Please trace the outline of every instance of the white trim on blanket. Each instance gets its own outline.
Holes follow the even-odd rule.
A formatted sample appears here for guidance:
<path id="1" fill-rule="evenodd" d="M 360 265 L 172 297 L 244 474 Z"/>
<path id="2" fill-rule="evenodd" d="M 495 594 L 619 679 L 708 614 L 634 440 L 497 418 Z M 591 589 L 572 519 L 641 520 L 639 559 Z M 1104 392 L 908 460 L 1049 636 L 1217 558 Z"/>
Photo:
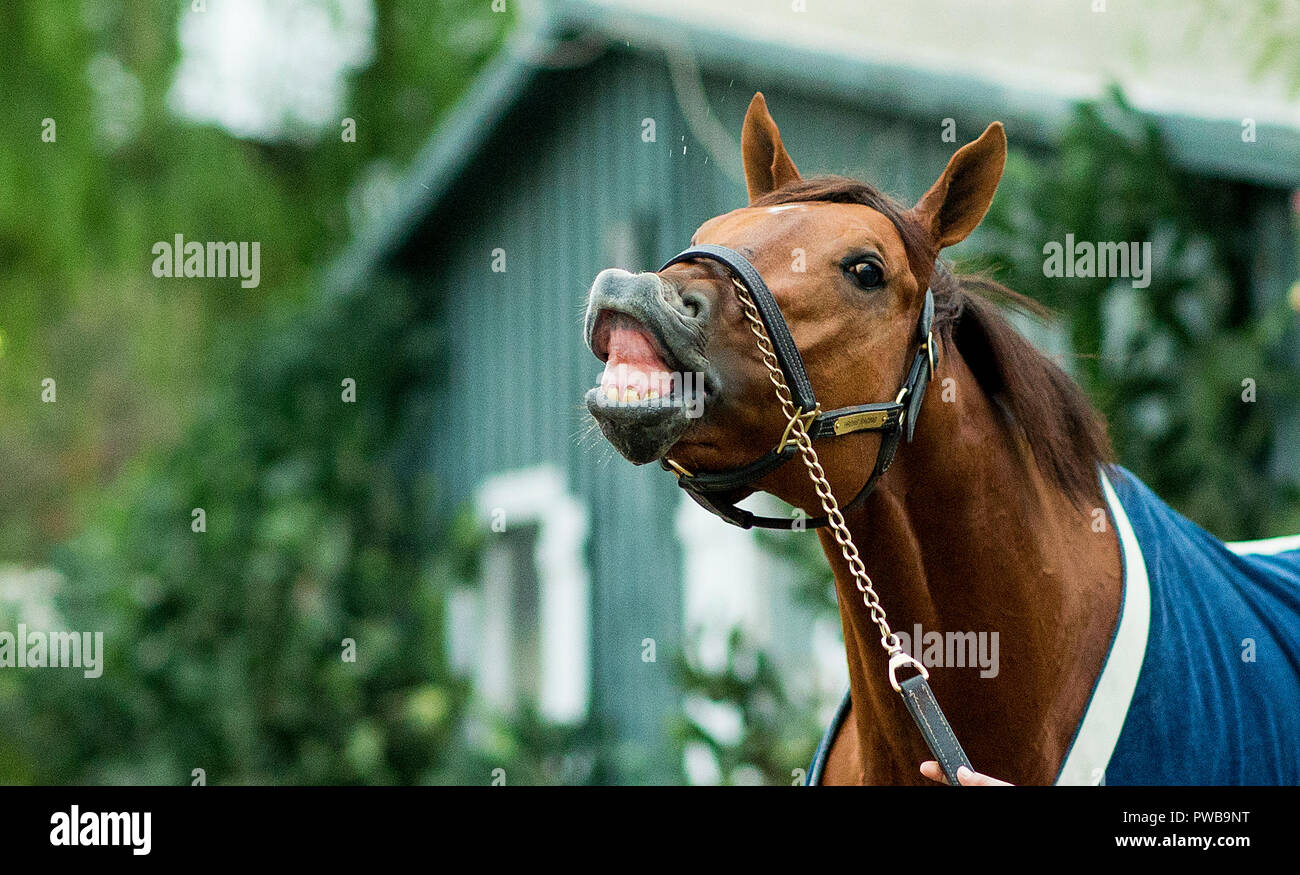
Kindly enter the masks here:
<path id="1" fill-rule="evenodd" d="M 1145 656 L 1150 618 L 1150 591 L 1147 571 L 1136 536 L 1107 476 L 1102 471 L 1100 478 L 1120 544 L 1123 569 L 1123 595 L 1119 622 L 1108 656 L 1096 683 L 1084 716 L 1056 781 L 1056 785 L 1097 785 L 1103 783 L 1105 772 L 1124 724 Z"/>
<path id="2" fill-rule="evenodd" d="M 1300 551 L 1300 534 L 1291 536 L 1284 536 L 1258 540 L 1226 543 L 1226 548 L 1239 555 L 1276 555 L 1287 552 Z"/>

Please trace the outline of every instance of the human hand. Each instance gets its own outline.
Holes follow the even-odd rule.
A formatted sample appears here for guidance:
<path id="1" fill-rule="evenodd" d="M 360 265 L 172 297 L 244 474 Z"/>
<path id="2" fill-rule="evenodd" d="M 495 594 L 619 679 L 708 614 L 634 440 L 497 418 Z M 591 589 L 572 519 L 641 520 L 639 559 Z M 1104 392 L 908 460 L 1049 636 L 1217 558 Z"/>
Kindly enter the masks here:
<path id="1" fill-rule="evenodd" d="M 1001 781 L 974 771 L 965 766 L 961 766 L 958 771 L 958 781 L 961 786 L 1014 786 L 1007 782 Z M 920 771 L 926 777 L 939 783 L 948 784 L 947 779 L 937 761 L 926 761 L 921 764 Z"/>

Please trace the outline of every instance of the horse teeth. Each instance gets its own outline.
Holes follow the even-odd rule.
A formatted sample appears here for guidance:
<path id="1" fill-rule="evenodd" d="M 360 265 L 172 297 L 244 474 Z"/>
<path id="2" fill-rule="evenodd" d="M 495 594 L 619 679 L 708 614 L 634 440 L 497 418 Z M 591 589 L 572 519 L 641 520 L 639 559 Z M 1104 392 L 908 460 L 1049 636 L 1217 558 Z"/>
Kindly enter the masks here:
<path id="1" fill-rule="evenodd" d="M 640 400 L 638 391 L 633 387 L 627 387 L 624 391 L 623 402 L 632 402 Z"/>
<path id="2" fill-rule="evenodd" d="M 660 393 L 656 390 L 651 390 L 647 393 L 646 400 L 654 400 L 660 398 Z"/>
<path id="3" fill-rule="evenodd" d="M 617 401 L 619 398 L 619 394 L 617 388 L 613 385 L 608 385 L 604 387 L 604 393 L 607 399 L 611 401 Z"/>

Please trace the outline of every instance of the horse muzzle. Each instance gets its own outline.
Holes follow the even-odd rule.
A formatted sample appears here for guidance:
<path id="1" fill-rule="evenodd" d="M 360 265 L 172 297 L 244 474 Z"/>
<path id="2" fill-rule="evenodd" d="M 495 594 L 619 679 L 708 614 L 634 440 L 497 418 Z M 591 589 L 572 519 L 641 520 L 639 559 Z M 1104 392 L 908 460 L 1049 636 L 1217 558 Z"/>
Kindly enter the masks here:
<path id="1" fill-rule="evenodd" d="M 585 324 L 586 342 L 593 353 L 606 364 L 598 385 L 586 392 L 585 403 L 607 439 L 624 457 L 639 465 L 662 458 L 702 412 L 707 392 L 707 360 L 702 353 L 708 302 L 701 297 L 693 301 L 654 273 L 635 274 L 612 268 L 598 275 L 589 293 Z"/>

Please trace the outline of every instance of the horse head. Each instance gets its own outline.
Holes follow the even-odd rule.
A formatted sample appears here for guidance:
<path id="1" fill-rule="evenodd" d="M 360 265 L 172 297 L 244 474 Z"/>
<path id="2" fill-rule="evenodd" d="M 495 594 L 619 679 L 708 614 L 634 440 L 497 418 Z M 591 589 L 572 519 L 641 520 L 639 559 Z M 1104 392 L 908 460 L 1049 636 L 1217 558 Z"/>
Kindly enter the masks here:
<path id="1" fill-rule="evenodd" d="M 760 92 L 749 105 L 742 132 L 742 149 L 749 204 L 704 222 L 690 244 L 717 244 L 742 254 L 760 273 L 784 317 L 823 410 L 893 399 L 917 347 L 916 329 L 939 251 L 966 238 L 984 216 L 1001 177 L 1007 141 L 999 122 L 956 153 L 937 180 L 912 208 L 904 208 L 868 185 L 841 177 L 803 178 L 788 153 Z M 707 472 L 737 468 L 773 449 L 789 424 L 774 396 L 770 375 L 728 269 L 713 260 L 677 262 L 657 272 L 602 271 L 590 289 L 585 321 L 586 338 L 591 351 L 606 364 L 600 385 L 587 392 L 587 407 L 614 448 L 635 464 L 667 459 L 678 472 Z M 848 434 L 823 452 L 849 459 L 872 458 L 883 437 L 876 433 Z M 760 486 L 791 501 L 807 483 L 798 471 L 786 471 L 763 480 Z"/>

